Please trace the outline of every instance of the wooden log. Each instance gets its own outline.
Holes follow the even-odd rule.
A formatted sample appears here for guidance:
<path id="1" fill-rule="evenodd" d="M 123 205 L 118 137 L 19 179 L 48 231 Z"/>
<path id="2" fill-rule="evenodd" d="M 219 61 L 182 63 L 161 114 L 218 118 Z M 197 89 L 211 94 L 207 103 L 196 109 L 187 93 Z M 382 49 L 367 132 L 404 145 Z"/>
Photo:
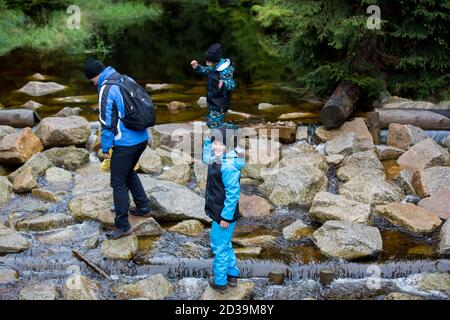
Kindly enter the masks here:
<path id="1" fill-rule="evenodd" d="M 342 81 L 334 91 L 330 97 L 325 104 L 320 113 L 320 120 L 324 125 L 328 129 L 340 127 L 356 108 L 356 104 L 361 94 L 361 91 L 358 86 L 348 81 Z"/>
<path id="2" fill-rule="evenodd" d="M 277 268 L 270 271 L 268 277 L 270 282 L 274 284 L 280 285 L 284 283 L 285 276 L 285 272 L 284 270 L 280 268 Z"/>
<path id="3" fill-rule="evenodd" d="M 390 123 L 397 123 L 417 126 L 425 130 L 450 130 L 450 110 L 439 110 L 417 109 L 386 109 L 378 108 L 374 111 L 378 113 L 379 125 L 381 129 L 388 127 Z"/>
<path id="4" fill-rule="evenodd" d="M 34 110 L 22 109 L 2 109 L 0 112 L 0 125 L 6 125 L 17 128 L 32 127 L 40 120 L 38 116 Z"/>
<path id="5" fill-rule="evenodd" d="M 104 277 L 109 280 L 111 280 L 110 276 L 102 269 L 98 266 L 85 257 L 79 252 L 75 250 L 72 250 L 72 254 L 78 259 L 84 262 L 85 263 L 95 271 Z"/>

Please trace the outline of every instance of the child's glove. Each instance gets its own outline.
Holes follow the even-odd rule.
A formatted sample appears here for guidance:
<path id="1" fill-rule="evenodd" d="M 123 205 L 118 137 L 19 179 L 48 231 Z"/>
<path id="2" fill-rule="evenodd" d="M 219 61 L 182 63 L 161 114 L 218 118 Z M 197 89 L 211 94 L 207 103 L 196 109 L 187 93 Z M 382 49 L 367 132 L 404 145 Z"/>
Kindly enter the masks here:
<path id="1" fill-rule="evenodd" d="M 112 150 L 111 148 L 108 152 L 109 157 L 105 158 L 103 161 L 100 166 L 100 171 L 107 172 L 111 171 L 110 170 L 110 161 L 112 154 Z M 137 171 L 139 168 L 139 163 L 137 163 L 134 169 L 134 171 Z"/>

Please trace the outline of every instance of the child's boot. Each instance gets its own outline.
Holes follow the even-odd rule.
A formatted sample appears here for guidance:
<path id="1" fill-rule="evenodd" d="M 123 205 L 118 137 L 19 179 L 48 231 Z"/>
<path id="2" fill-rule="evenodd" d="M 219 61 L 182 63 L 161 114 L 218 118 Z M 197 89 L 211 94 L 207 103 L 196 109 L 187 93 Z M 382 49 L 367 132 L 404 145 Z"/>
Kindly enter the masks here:
<path id="1" fill-rule="evenodd" d="M 235 276 L 228 275 L 227 278 L 228 282 L 228 286 L 232 287 L 236 287 L 237 286 L 238 278 L 239 277 Z"/>
<path id="2" fill-rule="evenodd" d="M 228 290 L 228 285 L 219 285 L 215 284 L 214 279 L 215 278 L 213 278 L 209 280 L 209 285 L 215 290 L 221 294 L 225 294 Z"/>

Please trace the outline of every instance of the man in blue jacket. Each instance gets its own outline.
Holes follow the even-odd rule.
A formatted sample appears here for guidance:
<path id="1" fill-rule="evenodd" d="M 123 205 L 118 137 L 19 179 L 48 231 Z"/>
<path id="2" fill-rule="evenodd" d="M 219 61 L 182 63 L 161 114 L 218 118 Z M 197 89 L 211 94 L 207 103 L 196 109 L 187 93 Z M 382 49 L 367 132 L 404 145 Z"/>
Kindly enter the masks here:
<path id="1" fill-rule="evenodd" d="M 237 138 L 233 129 L 225 129 L 226 125 L 211 131 L 211 138 L 206 138 L 203 147 L 203 162 L 208 165 L 207 182 L 205 192 L 205 213 L 213 220 L 210 235 L 211 248 L 214 254 L 213 268 L 214 272 L 214 279 L 210 280 L 210 285 L 216 290 L 221 293 L 226 292 L 228 286 L 233 287 L 237 286 L 237 279 L 239 275 L 239 271 L 234 251 L 231 242 L 237 219 L 240 215 L 238 202 L 240 197 L 240 180 L 241 170 L 245 164 L 245 160 L 244 156 L 236 151 Z"/>
<path id="2" fill-rule="evenodd" d="M 115 239 L 132 234 L 133 230 L 128 220 L 128 213 L 138 216 L 149 216 L 150 206 L 145 192 L 140 180 L 134 169 L 150 138 L 147 129 L 137 131 L 127 129 L 121 121 L 125 111 L 124 100 L 119 86 L 114 84 L 108 85 L 108 80 L 116 80 L 121 75 L 112 67 L 105 67 L 100 61 L 90 58 L 85 62 L 85 74 L 88 80 L 98 88 L 99 94 L 99 119 L 102 127 L 101 134 L 101 149 L 105 157 L 109 157 L 109 149 L 113 150 L 110 163 L 111 183 L 113 190 L 115 213 L 115 229 L 107 233 L 108 238 Z M 130 190 L 136 207 L 129 209 L 129 192 Z"/>

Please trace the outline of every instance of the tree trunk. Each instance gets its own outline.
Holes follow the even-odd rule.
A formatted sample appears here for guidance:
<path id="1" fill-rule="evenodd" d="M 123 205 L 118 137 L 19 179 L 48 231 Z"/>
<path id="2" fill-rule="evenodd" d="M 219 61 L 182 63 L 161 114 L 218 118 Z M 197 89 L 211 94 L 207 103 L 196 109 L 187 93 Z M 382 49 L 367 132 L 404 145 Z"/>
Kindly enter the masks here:
<path id="1" fill-rule="evenodd" d="M 6 125 L 17 128 L 32 127 L 40 120 L 36 113 L 32 110 L 22 109 L 2 109 L 0 112 L 0 125 Z"/>
<path id="2" fill-rule="evenodd" d="M 320 113 L 320 119 L 327 129 L 336 128 L 341 126 L 352 113 L 355 110 L 356 104 L 359 99 L 361 92 L 358 86 L 348 81 L 342 81 L 334 91 L 330 97 L 325 104 Z"/>

